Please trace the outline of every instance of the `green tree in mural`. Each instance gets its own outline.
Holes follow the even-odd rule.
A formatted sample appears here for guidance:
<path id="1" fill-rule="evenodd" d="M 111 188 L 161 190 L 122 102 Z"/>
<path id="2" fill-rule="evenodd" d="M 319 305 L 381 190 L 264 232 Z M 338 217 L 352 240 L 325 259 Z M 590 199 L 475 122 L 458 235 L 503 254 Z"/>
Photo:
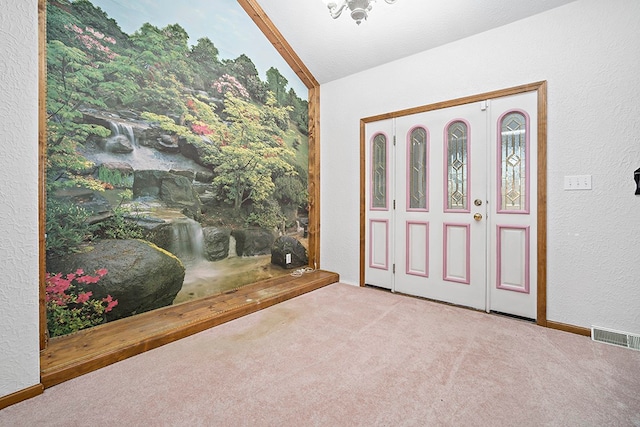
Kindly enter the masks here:
<path id="1" fill-rule="evenodd" d="M 221 76 L 220 71 L 221 63 L 218 57 L 219 52 L 212 41 L 208 37 L 198 39 L 197 44 L 192 46 L 189 55 L 194 72 L 194 87 L 201 90 L 205 90 L 209 88 L 212 82 Z"/>
<path id="2" fill-rule="evenodd" d="M 279 105 L 290 107 L 290 119 L 303 134 L 308 134 L 308 103 L 298 97 L 294 89 L 290 88 L 287 92 L 288 81 L 276 68 L 272 67 L 267 71 L 267 86 L 270 91 L 273 92 Z"/>
<path id="3" fill-rule="evenodd" d="M 285 105 L 289 106 L 291 107 L 290 116 L 291 119 L 301 133 L 308 135 L 308 125 L 309 121 L 308 110 L 308 102 L 299 98 L 293 88 L 290 88 L 287 94 Z"/>
<path id="4" fill-rule="evenodd" d="M 193 71 L 187 62 L 187 58 L 189 50 L 187 45 L 188 35 L 179 24 L 169 25 L 161 29 L 146 23 L 130 37 L 137 53 L 133 57 L 138 68 L 142 71 L 139 82 L 140 90 L 130 107 L 161 114 L 175 114 L 179 115 L 185 112 L 181 89 L 185 85 L 193 84 Z"/>
<path id="5" fill-rule="evenodd" d="M 231 123 L 225 135 L 218 155 L 210 162 L 216 165 L 214 171 L 216 175 L 213 181 L 225 198 L 229 202 L 237 209 L 246 201 L 261 202 L 268 200 L 272 195 L 275 188 L 273 177 L 296 174 L 292 165 L 294 154 L 283 141 L 283 132 L 278 123 L 286 120 L 289 109 L 277 106 L 274 97 L 269 96 L 266 106 L 259 106 L 240 99 L 228 94 L 225 101 L 225 111 Z"/>
<path id="6" fill-rule="evenodd" d="M 276 68 L 272 67 L 267 70 L 266 74 L 267 78 L 267 86 L 270 91 L 274 94 L 277 101 L 282 107 L 286 105 L 286 97 L 287 95 L 286 88 L 288 81 Z"/>
<path id="7" fill-rule="evenodd" d="M 249 93 L 251 98 L 257 102 L 264 104 L 267 98 L 267 87 L 265 83 L 260 80 L 256 66 L 250 58 L 244 54 L 242 54 L 234 60 L 224 60 L 222 61 L 225 73 L 226 73 L 234 77 L 246 88 Z"/>
<path id="8" fill-rule="evenodd" d="M 308 200 L 308 191 L 306 186 L 298 175 L 287 175 L 276 178 L 274 182 L 275 186 L 274 196 L 280 205 L 286 206 L 287 205 L 297 207 L 306 207 Z"/>
<path id="9" fill-rule="evenodd" d="M 47 70 L 49 84 L 47 94 L 48 131 L 47 138 L 47 183 L 50 189 L 62 186 L 79 185 L 96 189 L 100 187 L 98 182 L 81 173 L 93 165 L 77 153 L 78 144 L 84 143 L 91 134 L 106 138 L 111 132 L 101 126 L 80 123 L 82 113 L 78 110 L 81 105 L 104 107 L 104 103 L 93 96 L 96 82 L 103 80 L 102 71 L 90 65 L 91 59 L 79 49 L 67 46 L 56 39 L 47 44 Z"/>
<path id="10" fill-rule="evenodd" d="M 78 147 L 92 136 L 105 137 L 109 135 L 110 131 L 101 126 L 82 123 L 82 112 L 78 109 L 82 106 L 104 107 L 104 103 L 94 97 L 95 89 L 103 79 L 102 71 L 93 62 L 94 58 L 77 48 L 67 46 L 56 39 L 47 44 L 47 70 L 49 84 L 47 94 L 47 138 L 46 179 L 47 197 L 46 250 L 49 257 L 77 251 L 79 246 L 92 231 L 91 227 L 85 222 L 89 215 L 82 207 L 67 203 L 57 202 L 50 197 L 60 188 L 78 186 L 89 188 L 95 190 L 103 190 L 102 183 L 85 172 L 91 170 L 93 164 L 78 153 Z"/>
<path id="11" fill-rule="evenodd" d="M 231 60 L 223 60 L 223 63 L 227 70 L 228 74 L 232 75 L 238 79 L 241 83 L 245 84 L 248 77 L 253 76 L 257 77 L 259 75 L 256 67 L 252 60 L 245 54 L 242 54 L 235 59 Z"/>

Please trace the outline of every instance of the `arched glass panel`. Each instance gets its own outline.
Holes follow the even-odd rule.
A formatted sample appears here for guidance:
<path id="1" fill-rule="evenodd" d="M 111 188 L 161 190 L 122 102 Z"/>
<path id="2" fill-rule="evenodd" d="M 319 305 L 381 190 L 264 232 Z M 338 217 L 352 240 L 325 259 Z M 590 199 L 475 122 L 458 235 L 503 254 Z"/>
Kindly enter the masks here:
<path id="1" fill-rule="evenodd" d="M 409 147 L 409 209 L 427 209 L 427 131 L 423 128 L 415 128 L 411 133 Z"/>
<path id="2" fill-rule="evenodd" d="M 372 208 L 382 209 L 387 208 L 387 139 L 385 135 L 381 134 L 377 134 L 374 138 L 372 145 Z"/>
<path id="3" fill-rule="evenodd" d="M 446 208 L 449 210 L 468 210 L 468 131 L 467 124 L 461 121 L 452 122 L 447 131 L 447 164 L 446 168 L 447 178 L 447 199 Z"/>
<path id="4" fill-rule="evenodd" d="M 512 112 L 504 116 L 500 124 L 501 135 L 500 148 L 500 157 L 501 173 L 499 187 L 501 202 L 500 210 L 504 211 L 526 211 L 528 207 L 526 206 L 527 176 L 527 136 L 526 119 L 525 115 L 519 112 Z"/>

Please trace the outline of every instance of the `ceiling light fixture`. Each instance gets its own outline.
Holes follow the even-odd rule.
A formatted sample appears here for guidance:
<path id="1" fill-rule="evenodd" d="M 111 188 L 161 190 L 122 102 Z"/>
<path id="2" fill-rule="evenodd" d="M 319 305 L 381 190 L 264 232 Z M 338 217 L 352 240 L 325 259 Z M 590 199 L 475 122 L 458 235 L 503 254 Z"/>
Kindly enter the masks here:
<path id="1" fill-rule="evenodd" d="M 368 13 L 371 11 L 373 3 L 377 0 L 339 0 L 337 3 L 333 0 L 323 0 L 327 6 L 332 17 L 332 18 L 337 19 L 342 13 L 345 8 L 348 8 L 351 12 L 351 16 L 359 26 L 363 19 L 367 21 Z M 383 0 L 387 3 L 392 4 L 398 0 Z"/>

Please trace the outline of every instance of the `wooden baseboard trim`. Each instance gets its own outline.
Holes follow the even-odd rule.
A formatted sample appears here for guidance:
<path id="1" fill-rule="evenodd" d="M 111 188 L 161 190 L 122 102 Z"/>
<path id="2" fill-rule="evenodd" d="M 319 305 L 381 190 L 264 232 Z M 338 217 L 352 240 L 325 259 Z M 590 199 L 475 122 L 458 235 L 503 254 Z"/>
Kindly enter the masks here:
<path id="1" fill-rule="evenodd" d="M 12 405 L 31 398 L 36 396 L 42 394 L 44 390 L 43 384 L 37 384 L 27 388 L 13 393 L 2 397 L 0 397 L 0 410 Z"/>
<path id="2" fill-rule="evenodd" d="M 278 303 L 339 281 L 339 274 L 318 270 L 298 277 L 282 276 L 242 287 L 235 290 L 185 303 L 166 307 L 109 323 L 68 335 L 51 339 L 47 348 L 40 353 L 41 373 L 41 383 L 47 388 L 122 360 L 263 309 Z"/>
<path id="3" fill-rule="evenodd" d="M 586 336 L 591 336 L 591 329 L 572 325 L 559 322 L 549 321 L 547 319 L 546 327 L 576 334 Z"/>

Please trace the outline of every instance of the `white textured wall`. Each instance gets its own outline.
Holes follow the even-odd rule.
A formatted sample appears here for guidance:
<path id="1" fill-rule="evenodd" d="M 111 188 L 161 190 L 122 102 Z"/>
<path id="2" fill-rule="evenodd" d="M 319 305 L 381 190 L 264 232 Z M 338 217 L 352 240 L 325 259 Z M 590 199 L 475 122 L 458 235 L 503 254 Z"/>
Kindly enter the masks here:
<path id="1" fill-rule="evenodd" d="M 581 0 L 522 21 L 323 85 L 321 91 L 321 261 L 322 268 L 338 272 L 344 282 L 356 284 L 359 279 L 359 118 L 542 80 L 548 80 L 548 319 L 584 327 L 596 325 L 640 333 L 640 196 L 634 196 L 633 171 L 640 167 L 640 2 L 636 0 Z M 563 192 L 563 176 L 589 174 L 593 176 L 593 191 Z"/>
<path id="2" fill-rule="evenodd" d="M 366 116 L 541 80 L 549 81 L 548 296 L 548 319 L 581 326 L 599 325 L 640 333 L 640 244 L 640 196 L 633 196 L 632 172 L 640 166 L 640 36 L 640 2 L 633 0 L 582 0 L 527 20 L 322 86 L 321 259 L 323 268 L 339 272 L 343 281 L 358 283 L 359 219 L 359 119 Z M 3 152 L 0 177 L 0 397 L 39 383 L 38 347 L 37 146 L 37 0 L 0 0 L 0 138 Z M 571 193 L 561 190 L 565 174 L 593 174 L 594 191 Z"/>
<path id="3" fill-rule="evenodd" d="M 2 147 L 0 166 L 0 390 L 0 397 L 21 390 L 39 383 L 38 294 L 38 214 L 37 205 L 38 183 L 38 106 L 38 72 L 37 63 L 38 57 L 37 0 L 0 0 L 0 143 Z"/>

